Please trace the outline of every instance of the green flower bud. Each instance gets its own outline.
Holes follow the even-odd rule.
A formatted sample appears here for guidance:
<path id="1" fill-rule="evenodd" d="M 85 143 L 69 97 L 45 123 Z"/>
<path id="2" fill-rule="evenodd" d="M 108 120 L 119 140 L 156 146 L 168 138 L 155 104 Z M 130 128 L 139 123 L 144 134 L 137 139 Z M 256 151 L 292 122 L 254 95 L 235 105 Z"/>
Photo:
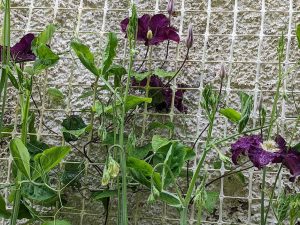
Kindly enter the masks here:
<path id="1" fill-rule="evenodd" d="M 120 167 L 118 163 L 110 156 L 109 157 L 108 168 L 108 172 L 111 177 L 114 178 L 118 176 L 120 169 Z"/>
<path id="2" fill-rule="evenodd" d="M 107 166 L 105 166 L 103 174 L 102 181 L 101 182 L 102 186 L 107 186 L 110 180 L 110 176 L 108 171 L 106 167 Z"/>

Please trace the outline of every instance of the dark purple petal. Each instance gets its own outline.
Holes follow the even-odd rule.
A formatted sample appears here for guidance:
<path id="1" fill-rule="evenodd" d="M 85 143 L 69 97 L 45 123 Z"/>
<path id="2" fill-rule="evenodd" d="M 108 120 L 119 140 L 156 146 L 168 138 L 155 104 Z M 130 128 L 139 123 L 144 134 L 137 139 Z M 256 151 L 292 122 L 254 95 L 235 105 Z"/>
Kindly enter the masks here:
<path id="1" fill-rule="evenodd" d="M 256 167 L 260 169 L 267 165 L 271 163 L 280 162 L 281 156 L 281 154 L 280 153 L 268 152 L 264 150 L 261 148 L 257 148 L 251 147 L 248 152 L 248 156 L 250 160 L 253 164 Z"/>
<path id="2" fill-rule="evenodd" d="M 167 39 L 170 40 L 174 41 L 178 43 L 180 42 L 180 39 L 179 34 L 178 34 L 176 29 L 172 27 L 167 27 L 169 28 L 166 28 Z"/>
<path id="3" fill-rule="evenodd" d="M 246 155 L 250 149 L 253 149 L 260 148 L 260 145 L 262 141 L 262 139 L 260 135 L 250 135 L 252 136 L 248 136 L 242 137 L 233 144 L 231 146 L 232 156 L 232 160 L 234 164 L 238 164 L 238 159 L 241 154 Z"/>
<path id="4" fill-rule="evenodd" d="M 32 53 L 31 48 L 31 44 L 34 38 L 34 34 L 30 33 L 26 35 L 21 39 L 21 40 L 10 49 L 12 60 L 16 62 L 16 63 L 30 61 L 34 61 L 35 59 L 35 55 Z"/>
<path id="5" fill-rule="evenodd" d="M 138 27 L 137 40 L 142 41 L 147 41 L 147 35 L 149 28 L 148 29 L 149 25 L 149 22 L 151 18 L 152 17 L 148 14 L 144 14 L 143 16 L 138 19 Z"/>
<path id="6" fill-rule="evenodd" d="M 165 30 L 164 29 L 161 29 L 157 30 L 157 31 L 153 37 L 149 42 L 149 45 L 158 45 L 160 43 L 166 41 L 164 40 L 168 40 L 168 36 Z"/>
<path id="7" fill-rule="evenodd" d="M 161 29 L 164 28 L 168 27 L 170 22 L 168 18 L 165 15 L 161 14 L 157 14 L 153 16 L 152 16 L 150 21 L 149 22 L 149 27 L 152 31 L 154 36 L 156 36 L 156 32 Z"/>
<path id="8" fill-rule="evenodd" d="M 289 152 L 285 154 L 283 161 L 283 165 L 289 169 L 292 176 L 295 177 L 300 175 L 300 153 L 294 150 L 290 150 Z"/>
<path id="9" fill-rule="evenodd" d="M 122 20 L 120 26 L 121 24 L 121 29 L 123 33 L 127 33 L 127 27 L 129 23 L 129 18 L 125 18 L 127 19 Z"/>
<path id="10" fill-rule="evenodd" d="M 286 142 L 282 136 L 281 135 L 277 135 L 275 139 L 275 141 L 280 149 L 280 150 L 285 151 L 287 150 L 286 143 Z"/>

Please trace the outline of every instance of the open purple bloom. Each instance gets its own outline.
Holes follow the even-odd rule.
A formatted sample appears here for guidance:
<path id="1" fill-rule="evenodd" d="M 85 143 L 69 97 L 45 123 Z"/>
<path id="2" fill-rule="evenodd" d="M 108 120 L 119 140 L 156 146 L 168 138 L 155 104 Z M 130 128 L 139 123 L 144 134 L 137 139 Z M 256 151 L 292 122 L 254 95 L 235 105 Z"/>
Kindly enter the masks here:
<path id="1" fill-rule="evenodd" d="M 155 107 L 157 111 L 170 111 L 171 106 L 172 102 L 172 94 L 173 92 L 169 85 L 165 86 L 161 79 L 157 76 L 153 74 L 150 78 L 149 86 L 152 87 L 159 87 L 162 89 L 154 89 L 150 90 L 149 95 L 151 98 L 153 95 L 153 99 L 152 103 Z M 187 112 L 187 107 L 183 105 L 183 97 L 185 90 L 178 90 L 175 92 L 174 107 L 176 108 L 181 112 Z M 134 78 L 132 81 L 132 85 L 135 86 L 140 86 L 145 87 L 147 83 L 147 79 L 146 78 L 139 82 L 137 82 Z M 179 85 L 180 89 L 184 86 Z"/>
<path id="2" fill-rule="evenodd" d="M 176 29 L 175 28 L 170 26 L 170 21 L 165 15 L 161 14 L 157 14 L 152 16 L 148 14 L 146 14 L 141 17 L 138 18 L 138 23 L 137 40 L 140 41 L 144 41 L 146 46 L 153 45 L 158 45 L 158 44 L 167 40 L 171 40 L 176 42 L 179 43 L 180 39 Z M 121 22 L 121 28 L 122 32 L 126 33 L 129 22 L 129 18 L 127 18 L 122 21 Z"/>
<path id="3" fill-rule="evenodd" d="M 238 141 L 231 145 L 232 156 L 232 160 L 234 164 L 238 164 L 237 160 L 241 154 L 248 156 L 253 165 L 259 169 L 271 163 L 283 163 L 284 166 L 289 169 L 292 176 L 292 180 L 294 180 L 296 176 L 300 176 L 300 153 L 294 149 L 287 146 L 285 139 L 278 134 L 274 141 L 262 141 L 261 135 L 251 135 L 242 137 Z"/>
<path id="4" fill-rule="evenodd" d="M 10 48 L 11 60 L 12 61 L 16 63 L 20 63 L 30 61 L 34 61 L 36 57 L 31 50 L 31 44 L 34 38 L 34 34 L 30 33 L 22 37 L 21 40 L 12 47 Z M 1 45 L 0 47 L 0 61 L 2 61 L 2 51 L 3 47 Z"/>
<path id="5" fill-rule="evenodd" d="M 271 163 L 273 163 L 280 162 L 281 156 L 280 152 L 280 148 L 276 148 L 275 142 L 265 142 L 264 144 L 260 135 L 249 135 L 251 136 L 246 136 L 241 138 L 235 143 L 231 145 L 232 155 L 232 160 L 234 164 L 237 164 L 238 157 L 242 154 L 248 156 L 253 165 L 259 169 Z"/>

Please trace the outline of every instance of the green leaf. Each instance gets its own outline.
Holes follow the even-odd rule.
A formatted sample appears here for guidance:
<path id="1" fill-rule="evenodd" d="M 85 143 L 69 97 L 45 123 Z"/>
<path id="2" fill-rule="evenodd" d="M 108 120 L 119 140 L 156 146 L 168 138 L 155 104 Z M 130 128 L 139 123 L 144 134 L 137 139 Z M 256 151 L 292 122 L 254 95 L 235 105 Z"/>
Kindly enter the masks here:
<path id="1" fill-rule="evenodd" d="M 13 86 L 18 90 L 19 90 L 19 84 L 17 80 L 12 73 L 10 69 L 7 74 L 10 81 Z"/>
<path id="2" fill-rule="evenodd" d="M 35 155 L 34 159 L 37 171 L 34 172 L 33 178 L 35 179 L 46 173 L 47 173 L 53 168 L 59 164 L 63 159 L 71 150 L 72 149 L 68 146 L 61 146 L 57 147 L 53 147 L 49 149 L 47 149 L 41 153 Z"/>
<path id="3" fill-rule="evenodd" d="M 54 101 L 59 102 L 63 101 L 65 97 L 64 95 L 59 89 L 55 88 L 49 88 L 47 91 L 47 93 Z"/>
<path id="4" fill-rule="evenodd" d="M 43 31 L 33 40 L 32 45 L 32 49 L 33 53 L 37 55 L 36 52 L 37 47 L 41 45 L 47 45 L 50 41 L 52 38 L 54 34 L 56 29 L 55 25 L 51 24 L 49 24 L 45 29 L 44 31 Z"/>
<path id="5" fill-rule="evenodd" d="M 70 116 L 69 116 L 65 119 L 64 119 L 62 123 L 63 129 L 63 135 L 66 142 L 69 142 L 78 140 L 78 134 L 82 134 L 83 130 L 85 133 L 85 128 L 86 130 L 87 126 L 83 120 L 79 115 L 72 115 Z M 79 130 L 79 131 L 77 134 L 76 131 Z"/>
<path id="6" fill-rule="evenodd" d="M 206 191 L 206 195 L 204 207 L 209 213 L 213 213 L 213 212 L 216 207 L 216 205 L 219 199 L 219 193 L 217 192 L 210 191 Z"/>
<path id="7" fill-rule="evenodd" d="M 30 155 L 26 147 L 23 143 L 19 138 L 15 138 L 11 140 L 10 145 L 10 150 L 14 161 L 17 167 L 22 173 L 26 178 L 30 179 Z"/>
<path id="8" fill-rule="evenodd" d="M 83 163 L 79 162 L 69 162 L 64 164 L 64 170 L 63 174 L 61 178 L 62 183 L 65 185 L 76 187 L 81 187 L 80 179 L 82 178 L 84 174 L 83 172 L 84 168 L 85 168 Z"/>
<path id="9" fill-rule="evenodd" d="M 176 72 L 171 72 L 165 71 L 161 69 L 156 69 L 153 73 L 159 77 L 164 78 L 172 78 L 175 74 L 176 76 Z"/>
<path id="10" fill-rule="evenodd" d="M 138 159 L 133 157 L 128 157 L 127 164 L 127 166 L 133 178 L 141 184 L 146 186 L 149 188 L 151 188 L 151 177 L 154 170 L 152 166 L 143 160 Z M 160 191 L 161 189 L 161 181 L 159 173 L 155 172 L 154 171 L 153 178 L 154 184 Z"/>
<path id="11" fill-rule="evenodd" d="M 185 146 L 180 143 L 179 143 L 176 142 L 171 145 L 167 154 L 164 161 L 164 164 L 168 166 L 172 172 L 175 178 L 179 176 L 181 172 L 183 165 L 184 165 L 186 153 Z M 173 180 L 168 168 L 164 167 L 163 170 L 162 176 L 163 184 L 163 188 L 166 188 Z"/>
<path id="12" fill-rule="evenodd" d="M 196 154 L 192 148 L 187 146 L 184 146 L 184 149 L 186 153 L 184 160 L 186 161 L 191 160 L 196 156 Z"/>
<path id="13" fill-rule="evenodd" d="M 275 203 L 272 205 L 274 209 L 274 213 L 276 214 L 276 218 L 277 218 L 279 224 L 283 224 L 281 223 L 287 218 L 288 214 L 288 213 L 290 209 L 291 202 L 289 201 L 292 199 L 287 196 L 283 191 L 278 197 Z"/>
<path id="14" fill-rule="evenodd" d="M 130 110 L 130 109 L 134 109 L 137 106 L 143 103 L 150 103 L 152 102 L 152 98 L 148 98 L 144 97 L 136 96 L 129 95 L 125 103 L 125 110 L 126 112 Z M 107 107 L 104 110 L 105 113 L 112 113 L 113 109 L 113 106 L 111 105 Z M 122 104 L 119 102 L 117 102 L 117 105 L 119 106 Z"/>
<path id="15" fill-rule="evenodd" d="M 116 49 L 118 45 L 118 41 L 117 37 L 115 33 L 110 32 L 108 35 L 108 40 L 105 51 L 104 52 L 103 60 L 102 65 L 102 74 L 106 80 L 108 77 L 107 72 L 112 64 L 114 57 L 115 59 L 116 53 Z"/>
<path id="16" fill-rule="evenodd" d="M 37 73 L 41 72 L 41 71 L 53 66 L 58 62 L 59 58 L 59 56 L 52 51 L 49 47 L 44 44 L 42 44 L 38 46 L 36 50 L 37 54 L 37 58 L 35 62 L 34 63 L 34 71 Z"/>
<path id="17" fill-rule="evenodd" d="M 96 67 L 95 62 L 94 56 L 90 50 L 89 47 L 81 43 L 74 41 L 71 42 L 71 47 L 74 51 L 77 56 L 83 65 L 91 72 L 96 76 L 99 76 L 99 69 Z"/>
<path id="18" fill-rule="evenodd" d="M 241 105 L 241 119 L 239 120 L 238 131 L 239 133 L 243 132 L 243 131 L 247 125 L 253 108 L 253 96 L 251 96 L 243 92 L 240 92 L 239 95 L 240 95 Z"/>
<path id="19" fill-rule="evenodd" d="M 296 27 L 296 35 L 298 43 L 298 48 L 300 48 L 300 25 L 299 23 Z"/>
<path id="20" fill-rule="evenodd" d="M 27 145 L 26 146 L 29 152 L 32 157 L 39 153 L 40 153 L 49 148 L 49 147 L 50 146 L 45 143 L 40 141 L 34 140 L 27 142 Z"/>
<path id="21" fill-rule="evenodd" d="M 47 221 L 42 224 L 43 225 L 71 225 L 71 223 L 65 220 L 56 220 L 54 221 Z"/>
<path id="22" fill-rule="evenodd" d="M 91 197 L 95 200 L 100 200 L 104 198 L 110 198 L 116 196 L 117 196 L 118 192 L 117 190 L 103 190 L 99 191 L 93 192 Z"/>
<path id="23" fill-rule="evenodd" d="M 114 87 L 117 88 L 115 87 L 120 87 L 122 79 L 122 78 L 126 73 L 127 75 L 127 71 L 123 66 L 117 65 L 112 65 L 107 72 L 107 76 L 113 75 L 114 77 Z"/>
<path id="24" fill-rule="evenodd" d="M 21 188 L 21 190 L 22 196 L 28 199 L 36 202 L 40 204 L 45 204 L 51 202 L 55 202 L 58 196 L 56 192 L 50 189 L 45 185 L 36 185 L 32 183 L 24 183 Z"/>
<path id="25" fill-rule="evenodd" d="M 132 72 L 131 76 L 135 78 L 135 80 L 139 82 L 143 80 L 152 74 L 149 72 L 138 73 L 136 72 Z"/>
<path id="26" fill-rule="evenodd" d="M 237 111 L 231 108 L 227 108 L 223 109 L 220 109 L 219 113 L 220 111 L 220 115 L 221 114 L 227 118 L 232 122 L 234 123 L 238 123 L 241 118 L 241 114 Z"/>
<path id="27" fill-rule="evenodd" d="M 131 151 L 129 156 L 134 157 L 140 159 L 141 159 L 145 158 L 152 149 L 152 145 L 150 143 L 140 147 L 136 147 Z"/>
<path id="28" fill-rule="evenodd" d="M 154 135 L 152 138 L 152 147 L 155 152 L 157 152 L 159 149 L 168 145 L 172 142 L 171 141 L 165 138 L 161 137 L 158 135 Z"/>
<path id="29" fill-rule="evenodd" d="M 1 195 L 0 198 L 0 218 L 2 218 L 6 219 L 10 218 L 11 213 L 10 212 L 6 210 L 6 205 L 5 201 Z"/>
<path id="30" fill-rule="evenodd" d="M 162 123 L 154 121 L 155 122 L 150 123 L 149 126 L 149 131 L 153 130 L 154 129 L 166 129 L 173 132 L 175 127 L 173 123 L 169 121 L 170 122 L 164 123 Z"/>
<path id="31" fill-rule="evenodd" d="M 160 192 L 159 199 L 163 201 L 169 205 L 169 206 L 177 208 L 182 208 L 182 205 L 178 196 L 174 194 L 164 190 Z"/>
<path id="32" fill-rule="evenodd" d="M 75 130 L 68 130 L 64 128 L 61 129 L 61 130 L 64 134 L 68 134 L 72 136 L 73 137 L 74 137 L 78 140 L 79 137 L 88 132 L 91 130 L 91 125 L 87 126 L 81 129 Z"/>

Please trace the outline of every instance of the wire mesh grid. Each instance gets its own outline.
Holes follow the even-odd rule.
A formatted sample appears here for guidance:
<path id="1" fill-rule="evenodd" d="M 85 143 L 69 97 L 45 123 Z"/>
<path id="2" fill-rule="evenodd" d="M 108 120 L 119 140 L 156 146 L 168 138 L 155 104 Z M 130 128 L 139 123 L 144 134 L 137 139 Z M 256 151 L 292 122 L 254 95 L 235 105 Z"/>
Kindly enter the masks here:
<path id="1" fill-rule="evenodd" d="M 162 114 L 146 110 L 136 116 L 142 121 L 139 128 L 146 134 L 146 124 L 153 119 L 169 119 L 181 128 L 176 131 L 176 135 L 190 145 L 196 138 L 206 122 L 199 103 L 203 86 L 209 82 L 217 86 L 219 80 L 215 73 L 221 62 L 225 62 L 228 74 L 228 81 L 224 89 L 227 104 L 238 105 L 238 91 L 242 90 L 254 94 L 255 106 L 253 117 L 253 127 L 257 126 L 257 103 L 261 95 L 269 111 L 275 90 L 277 61 L 276 50 L 278 39 L 282 32 L 286 39 L 286 47 L 285 70 L 287 71 L 297 60 L 295 31 L 294 27 L 299 20 L 300 11 L 300 2 L 295 0 L 262 0 L 258 1 L 240 0 L 176 0 L 177 16 L 173 19 L 183 40 L 189 23 L 193 23 L 195 31 L 195 43 L 186 66 L 179 77 L 172 84 L 172 89 L 176 90 L 178 82 L 187 84 L 185 102 L 188 107 L 188 114 L 181 114 L 176 111 L 173 104 L 170 113 Z M 81 109 L 89 107 L 89 103 L 79 99 L 78 96 L 91 85 L 92 77 L 73 57 L 69 51 L 69 41 L 75 36 L 88 43 L 101 60 L 100 51 L 105 43 L 107 31 L 117 32 L 120 39 L 118 60 L 126 66 L 127 44 L 119 30 L 119 22 L 129 14 L 128 1 L 100 0 L 27 0 L 23 1 L 15 0 L 12 4 L 12 36 L 15 40 L 27 32 L 39 32 L 49 23 L 53 22 L 59 25 L 59 29 L 52 43 L 52 47 L 59 52 L 67 52 L 56 67 L 39 77 L 36 84 L 42 90 L 38 106 L 40 113 L 37 136 L 58 145 L 64 143 L 59 131 L 61 121 L 65 115 L 81 113 Z M 245 173 L 248 186 L 242 188 L 241 192 L 225 178 L 216 186 L 220 192 L 220 200 L 218 208 L 213 215 L 206 215 L 203 224 L 257 224 L 259 220 L 260 179 L 262 173 L 253 169 Z M 130 224 L 178 224 L 178 213 L 165 205 L 150 206 L 142 203 L 146 198 L 142 195 L 130 193 Z M 76 198 L 74 193 L 74 198 L 69 208 L 61 212 L 58 216 L 71 219 L 72 224 L 101 224 L 103 209 L 97 203 L 88 201 L 81 197 Z M 296 114 L 292 103 L 283 98 L 281 101 L 280 132 L 288 136 L 295 121 Z M 7 123 L 14 124 L 13 136 L 18 135 L 19 120 L 16 93 L 12 92 L 6 110 Z M 135 0 L 140 14 L 144 13 L 165 12 L 166 0 Z M 7 185 L 10 181 L 11 162 L 6 144 L 2 143 L 0 162 L 2 172 L 0 182 Z M 291 71 L 292 76 L 284 81 L 282 93 L 288 95 L 293 92 L 298 100 L 300 96 L 299 71 Z M 178 46 L 172 45 L 167 67 L 174 70 L 183 61 L 185 52 L 184 43 Z M 66 104 L 62 106 L 53 106 L 46 97 L 48 87 L 56 87 L 63 91 L 66 97 Z M 231 125 L 225 118 L 217 117 L 218 125 L 213 135 L 224 137 L 234 132 Z M 159 65 L 164 57 L 164 46 L 154 49 L 148 60 L 154 65 Z M 288 186 L 295 188 L 297 184 L 289 184 L 287 173 L 281 173 L 278 189 Z M 209 171 L 212 177 L 223 175 L 226 170 L 223 164 L 221 168 L 216 170 L 209 166 Z M 89 149 L 91 155 L 103 159 L 95 161 L 101 165 L 104 157 L 95 152 L 96 147 Z M 271 170 L 268 174 L 267 185 L 272 184 L 276 170 Z M 79 156 L 75 154 L 70 156 L 66 163 L 78 162 Z M 50 132 L 44 127 L 43 123 L 53 126 L 57 134 Z M 137 61 L 141 61 L 145 50 L 139 45 L 140 51 Z M 201 140 L 196 145 L 197 157 L 201 154 Z M 88 176 L 87 183 L 99 182 L 101 178 L 95 179 Z M 196 221 L 195 210 L 191 210 L 191 224 Z M 114 224 L 114 206 L 112 206 L 112 214 L 110 223 Z M 275 223 L 271 214 L 269 224 Z M 4 193 L 6 198 L 9 194 L 7 188 Z M 228 151 L 228 147 L 221 150 Z"/>

